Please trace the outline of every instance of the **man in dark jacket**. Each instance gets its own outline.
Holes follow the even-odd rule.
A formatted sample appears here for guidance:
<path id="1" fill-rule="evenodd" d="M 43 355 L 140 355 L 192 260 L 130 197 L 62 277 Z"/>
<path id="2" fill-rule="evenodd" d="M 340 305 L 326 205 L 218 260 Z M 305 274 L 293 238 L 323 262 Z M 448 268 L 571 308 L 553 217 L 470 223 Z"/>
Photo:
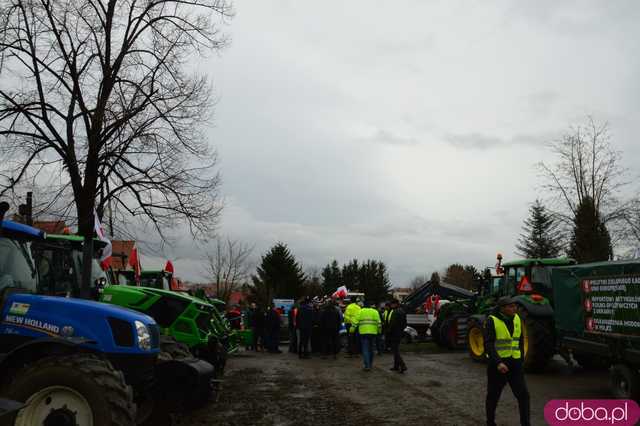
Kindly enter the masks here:
<path id="1" fill-rule="evenodd" d="M 394 364 L 391 370 L 396 371 L 403 374 L 407 369 L 406 365 L 400 354 L 399 348 L 406 326 L 406 315 L 403 309 L 399 307 L 399 302 L 397 299 L 393 299 L 390 305 L 391 311 L 388 317 L 388 331 L 387 335 L 389 340 L 389 344 L 391 348 L 394 358 Z"/>
<path id="2" fill-rule="evenodd" d="M 298 313 L 297 324 L 300 334 L 300 338 L 298 352 L 299 358 L 309 358 L 309 342 L 313 327 L 313 310 L 307 297 L 302 304 Z"/>
<path id="3" fill-rule="evenodd" d="M 321 316 L 321 328 L 323 336 L 324 347 L 323 349 L 325 357 L 331 355 L 335 359 L 339 349 L 339 333 L 341 326 L 341 318 L 339 310 L 333 301 L 328 301 L 323 308 Z"/>
<path id="4" fill-rule="evenodd" d="M 263 350 L 265 346 L 265 317 L 266 315 L 263 309 L 259 307 L 257 307 L 254 314 L 253 328 L 254 342 L 255 350 L 258 351 Z"/>
<path id="5" fill-rule="evenodd" d="M 265 333 L 267 337 L 267 350 L 271 353 L 281 353 L 279 346 L 280 320 L 280 315 L 276 307 L 272 306 L 269 310 L 266 316 Z"/>
<path id="6" fill-rule="evenodd" d="M 530 426 L 530 396 L 526 385 L 523 366 L 524 346 L 524 339 L 522 331 L 523 324 L 516 312 L 518 307 L 510 297 L 501 297 L 498 301 L 498 308 L 493 314 L 488 316 L 484 326 L 484 344 L 489 359 L 487 371 L 486 420 L 488 426 L 495 426 L 495 413 L 501 393 L 505 385 L 509 383 L 512 391 L 518 402 L 521 426 Z"/>

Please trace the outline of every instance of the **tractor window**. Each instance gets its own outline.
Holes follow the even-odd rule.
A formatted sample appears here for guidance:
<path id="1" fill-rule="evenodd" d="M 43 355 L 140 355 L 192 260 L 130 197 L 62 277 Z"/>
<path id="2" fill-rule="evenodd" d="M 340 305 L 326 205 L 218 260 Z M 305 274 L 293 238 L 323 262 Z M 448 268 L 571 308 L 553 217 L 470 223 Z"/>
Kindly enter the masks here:
<path id="1" fill-rule="evenodd" d="M 548 267 L 542 266 L 534 266 L 532 269 L 532 283 L 536 284 L 540 284 L 549 289 L 551 288 L 551 268 L 547 266 Z"/>
<path id="2" fill-rule="evenodd" d="M 515 295 L 517 286 L 519 283 L 522 277 L 526 274 L 526 270 L 524 266 L 517 267 L 512 267 L 508 268 L 507 273 L 507 281 L 504 295 Z"/>
<path id="3" fill-rule="evenodd" d="M 21 242 L 6 238 L 0 238 L 0 290 L 9 287 L 25 288 L 35 292 L 37 288 L 37 273 L 27 243 Z"/>
<path id="4" fill-rule="evenodd" d="M 501 286 L 502 283 L 504 278 L 502 277 L 492 277 L 491 282 L 490 295 L 494 295 L 499 293 Z"/>

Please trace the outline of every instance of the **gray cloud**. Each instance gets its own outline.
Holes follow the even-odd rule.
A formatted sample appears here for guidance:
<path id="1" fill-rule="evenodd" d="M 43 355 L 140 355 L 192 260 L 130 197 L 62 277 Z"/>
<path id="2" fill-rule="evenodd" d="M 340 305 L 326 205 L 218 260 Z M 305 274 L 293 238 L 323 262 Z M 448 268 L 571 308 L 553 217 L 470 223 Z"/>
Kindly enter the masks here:
<path id="1" fill-rule="evenodd" d="M 459 149 L 478 150 L 484 150 L 494 148 L 501 148 L 523 146 L 543 147 L 554 139 L 555 135 L 550 133 L 532 134 L 517 134 L 507 138 L 503 138 L 498 136 L 488 135 L 477 133 L 468 133 L 464 134 L 448 134 L 443 137 L 443 140 L 452 146 Z"/>
<path id="2" fill-rule="evenodd" d="M 395 146 L 408 146 L 417 145 L 419 142 L 417 138 L 409 137 L 404 137 L 394 134 L 388 130 L 382 129 L 378 129 L 373 135 L 367 138 L 363 138 L 361 141 L 371 143 L 377 143 L 390 145 Z"/>

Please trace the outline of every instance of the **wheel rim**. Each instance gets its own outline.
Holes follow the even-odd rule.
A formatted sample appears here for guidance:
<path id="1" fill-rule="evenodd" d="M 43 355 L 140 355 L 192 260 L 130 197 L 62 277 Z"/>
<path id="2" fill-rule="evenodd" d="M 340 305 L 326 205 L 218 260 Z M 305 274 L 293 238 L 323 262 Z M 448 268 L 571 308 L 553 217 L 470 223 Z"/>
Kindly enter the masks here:
<path id="1" fill-rule="evenodd" d="M 73 389 L 63 386 L 51 386 L 43 389 L 32 395 L 26 402 L 26 407 L 20 411 L 15 420 L 15 426 L 85 426 L 93 426 L 93 414 L 90 405 L 82 395 Z"/>
<path id="2" fill-rule="evenodd" d="M 484 353 L 484 339 L 481 330 L 476 327 L 472 327 L 469 333 L 469 346 L 474 356 L 481 357 Z"/>

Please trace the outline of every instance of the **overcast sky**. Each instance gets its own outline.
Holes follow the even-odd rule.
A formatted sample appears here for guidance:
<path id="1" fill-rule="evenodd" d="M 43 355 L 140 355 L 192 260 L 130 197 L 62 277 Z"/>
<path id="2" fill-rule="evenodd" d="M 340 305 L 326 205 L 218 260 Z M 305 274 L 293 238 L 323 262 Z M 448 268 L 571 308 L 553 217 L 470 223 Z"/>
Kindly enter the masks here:
<path id="1" fill-rule="evenodd" d="M 635 1 L 497 1 L 316 1 L 236 1 L 236 16 L 224 29 L 233 39 L 228 49 L 203 61 L 198 71 L 211 77 L 218 102 L 209 138 L 219 155 L 226 204 L 219 232 L 254 245 L 256 259 L 278 241 L 285 242 L 304 267 L 322 267 L 335 258 L 341 264 L 353 259 L 380 259 L 387 264 L 393 286 L 405 286 L 414 276 L 442 269 L 454 262 L 483 266 L 494 265 L 496 251 L 510 259 L 529 205 L 538 197 L 545 199 L 535 163 L 552 159 L 545 145 L 590 114 L 598 121 L 609 121 L 614 147 L 624 152 L 631 179 L 638 180 L 640 148 L 635 136 L 640 131 L 640 3 Z M 177 274 L 187 279 L 201 280 L 198 256 L 190 241 L 183 240 L 170 255 L 177 259 Z"/>

